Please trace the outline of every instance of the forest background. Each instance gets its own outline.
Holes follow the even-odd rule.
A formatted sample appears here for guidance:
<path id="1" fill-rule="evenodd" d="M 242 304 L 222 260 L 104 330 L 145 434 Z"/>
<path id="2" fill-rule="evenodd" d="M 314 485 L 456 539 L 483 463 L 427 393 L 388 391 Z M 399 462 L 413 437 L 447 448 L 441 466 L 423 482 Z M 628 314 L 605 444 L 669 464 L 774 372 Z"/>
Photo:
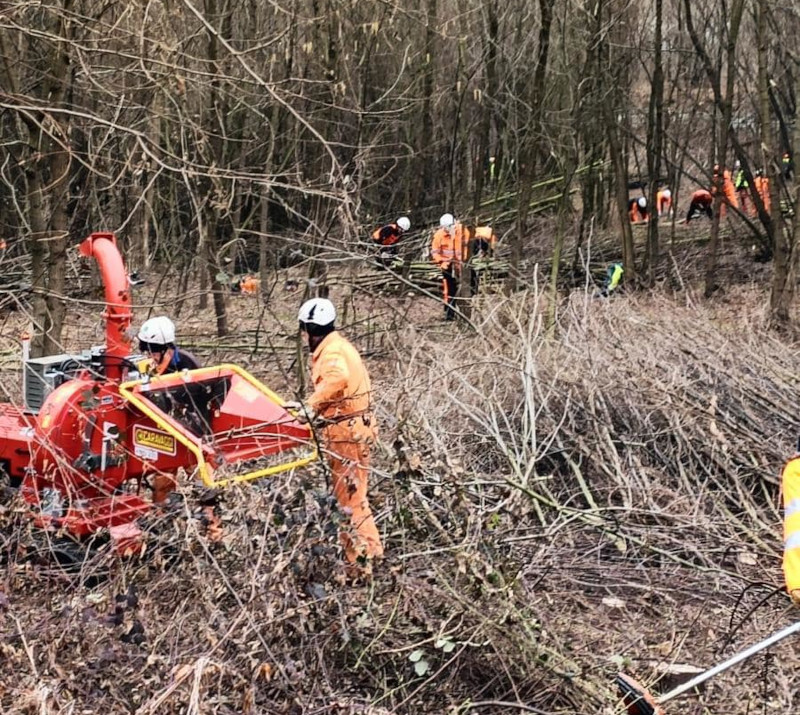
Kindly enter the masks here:
<path id="1" fill-rule="evenodd" d="M 621 666 L 650 682 L 683 665 L 706 666 L 792 618 L 780 591 L 779 469 L 795 442 L 798 362 L 795 346 L 799 178 L 782 161 L 799 157 L 800 8 L 770 0 L 508 0 L 419 0 L 398 4 L 368 0 L 15 1 L 0 6 L 0 212 L 5 392 L 15 399 L 13 342 L 22 326 L 33 325 L 35 355 L 83 347 L 98 331 L 85 317 L 100 308 L 74 246 L 92 230 L 114 230 L 130 267 L 148 278 L 136 298 L 137 316 L 170 311 L 185 342 L 207 359 L 248 363 L 284 393 L 302 391 L 302 360 L 296 360 L 296 307 L 304 296 L 329 291 L 374 373 L 381 435 L 373 497 L 390 556 L 366 589 L 338 581 L 323 474 L 305 474 L 227 496 L 227 548 L 211 550 L 188 518 L 173 530 L 185 559 L 171 570 L 125 564 L 100 586 L 10 561 L 0 595 L 0 649 L 9 665 L 0 677 L 3 712 L 293 712 L 620 712 L 609 678 Z M 496 227 L 506 268 L 501 282 L 464 305 L 459 327 L 444 328 L 435 284 L 422 284 L 406 271 L 376 272 L 369 237 L 375 226 L 408 214 L 413 226 L 403 249 L 407 262 L 423 261 L 431 229 L 442 212 Z M 684 712 L 787 710 L 796 705 L 795 657 L 789 646 L 759 659 L 691 699 Z M 770 177 L 772 213 L 754 191 L 755 212 L 735 211 L 692 229 L 680 223 L 692 191 L 712 185 L 713 167 L 739 161 L 752 188 L 757 169 Z M 659 186 L 671 187 L 677 218 L 630 226 L 626 202 L 642 192 L 653 207 Z M 625 263 L 625 293 L 608 302 L 593 300 L 594 283 L 611 259 Z M 261 275 L 261 294 L 251 300 L 230 291 L 238 276 L 252 271 Z M 2 507 L 4 551 L 25 528 L 11 507 Z M 116 622 L 103 615 L 134 584 L 138 604 Z"/>

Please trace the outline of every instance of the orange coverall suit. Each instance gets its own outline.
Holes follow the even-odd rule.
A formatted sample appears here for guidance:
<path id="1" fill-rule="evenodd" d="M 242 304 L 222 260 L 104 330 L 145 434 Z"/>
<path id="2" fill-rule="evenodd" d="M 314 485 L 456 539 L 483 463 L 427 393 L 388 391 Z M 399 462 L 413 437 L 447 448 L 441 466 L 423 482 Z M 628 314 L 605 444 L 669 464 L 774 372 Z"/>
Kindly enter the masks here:
<path id="1" fill-rule="evenodd" d="M 738 209 L 739 205 L 737 194 L 730 171 L 726 169 L 723 172 L 723 193 L 724 199 L 720 206 L 720 217 L 724 219 L 726 212 L 726 204 Z M 717 175 L 715 172 L 711 191 L 712 195 L 716 193 Z"/>
<path id="2" fill-rule="evenodd" d="M 456 223 L 451 232 L 447 229 L 441 228 L 434 233 L 431 249 L 431 258 L 439 267 L 442 273 L 443 300 L 445 305 L 445 315 L 447 320 L 455 319 L 455 313 L 453 305 L 458 286 L 458 281 L 460 276 L 463 256 L 465 233 L 462 223 Z"/>
<path id="3" fill-rule="evenodd" d="M 769 186 L 769 179 L 765 176 L 756 176 L 754 179 L 754 184 L 757 191 L 761 198 L 763 204 L 767 213 L 771 213 L 770 193 Z"/>
<path id="4" fill-rule="evenodd" d="M 353 533 L 341 532 L 340 537 L 348 561 L 353 562 L 360 556 L 374 557 L 383 555 L 383 547 L 367 498 L 368 477 L 370 462 L 370 450 L 375 438 L 375 424 L 371 409 L 371 383 L 363 362 L 355 347 L 335 330 L 327 335 L 312 353 L 311 370 L 314 391 L 307 404 L 329 423 L 322 429 L 322 440 L 331 466 L 333 492 L 341 509 L 350 515 Z"/>
<path id="5" fill-rule="evenodd" d="M 672 206 L 672 201 L 671 194 L 665 197 L 663 189 L 657 192 L 656 199 L 657 213 L 659 217 L 669 214 Z"/>

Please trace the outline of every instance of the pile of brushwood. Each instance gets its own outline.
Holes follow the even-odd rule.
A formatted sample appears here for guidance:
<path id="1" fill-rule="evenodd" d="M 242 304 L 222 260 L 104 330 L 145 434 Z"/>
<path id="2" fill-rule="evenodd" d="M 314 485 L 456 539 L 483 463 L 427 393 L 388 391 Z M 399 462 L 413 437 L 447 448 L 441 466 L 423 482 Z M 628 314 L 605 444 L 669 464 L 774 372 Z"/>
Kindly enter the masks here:
<path id="1" fill-rule="evenodd" d="M 0 712 L 9 713 L 249 714 L 266 713 L 619 713 L 612 675 L 622 668 L 645 682 L 669 685 L 677 666 L 707 667 L 789 623 L 796 616 L 781 591 L 779 473 L 800 432 L 800 357 L 794 345 L 765 328 L 765 294 L 757 287 L 740 287 L 709 303 L 691 293 L 623 295 L 604 301 L 576 292 L 560 306 L 554 330 L 544 329 L 545 297 L 534 292 L 478 298 L 472 316 L 474 328 L 441 324 L 439 304 L 409 297 L 404 320 L 396 320 L 397 304 L 364 302 L 358 309 L 393 332 L 370 356 L 380 433 L 370 496 L 388 552 L 369 582 L 350 581 L 342 568 L 336 533 L 344 518 L 329 499 L 323 466 L 223 492 L 224 540 L 208 542 L 188 484 L 171 512 L 152 517 L 146 556 L 122 562 L 100 549 L 85 563 L 56 564 L 36 556 L 45 546 L 13 493 L 4 490 L 0 510 L 0 656 Z M 796 650 L 789 642 L 757 657 L 672 706 L 675 713 L 796 710 Z M 283 393 L 292 389 L 291 353 L 275 355 L 282 369 L 266 368 L 262 353 L 251 367 Z"/>

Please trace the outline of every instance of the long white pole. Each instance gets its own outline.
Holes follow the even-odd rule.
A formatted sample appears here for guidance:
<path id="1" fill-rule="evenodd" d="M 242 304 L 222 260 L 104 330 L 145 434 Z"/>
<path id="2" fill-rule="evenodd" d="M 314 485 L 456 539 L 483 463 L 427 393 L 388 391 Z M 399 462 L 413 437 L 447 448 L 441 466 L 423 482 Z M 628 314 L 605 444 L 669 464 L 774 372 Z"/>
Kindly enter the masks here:
<path id="1" fill-rule="evenodd" d="M 30 346 L 31 338 L 29 332 L 25 332 L 21 335 L 22 357 L 22 405 L 27 409 L 27 374 L 28 370 L 27 363 L 30 358 Z"/>
<path id="2" fill-rule="evenodd" d="M 673 689 L 660 698 L 658 703 L 664 703 L 694 688 L 700 684 L 739 663 L 748 659 L 759 652 L 795 633 L 800 632 L 800 620 L 794 624 L 751 646 L 747 649 L 733 656 L 729 659 L 696 676 L 691 680 Z"/>

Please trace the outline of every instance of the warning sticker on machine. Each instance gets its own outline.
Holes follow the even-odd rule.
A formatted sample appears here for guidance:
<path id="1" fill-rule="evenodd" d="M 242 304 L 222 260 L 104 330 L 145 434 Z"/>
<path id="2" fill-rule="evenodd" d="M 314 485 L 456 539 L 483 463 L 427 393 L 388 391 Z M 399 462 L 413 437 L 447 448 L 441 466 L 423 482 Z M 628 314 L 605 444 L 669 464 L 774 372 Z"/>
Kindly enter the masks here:
<path id="1" fill-rule="evenodd" d="M 134 447 L 152 450 L 163 454 L 176 455 L 176 440 L 173 436 L 155 429 L 137 426 L 134 427 L 133 438 Z M 136 448 L 135 453 L 139 456 L 140 452 Z"/>
<path id="2" fill-rule="evenodd" d="M 158 460 L 159 453 L 152 449 L 139 446 L 135 446 L 134 451 L 135 455 L 141 459 L 147 461 L 154 462 Z"/>

